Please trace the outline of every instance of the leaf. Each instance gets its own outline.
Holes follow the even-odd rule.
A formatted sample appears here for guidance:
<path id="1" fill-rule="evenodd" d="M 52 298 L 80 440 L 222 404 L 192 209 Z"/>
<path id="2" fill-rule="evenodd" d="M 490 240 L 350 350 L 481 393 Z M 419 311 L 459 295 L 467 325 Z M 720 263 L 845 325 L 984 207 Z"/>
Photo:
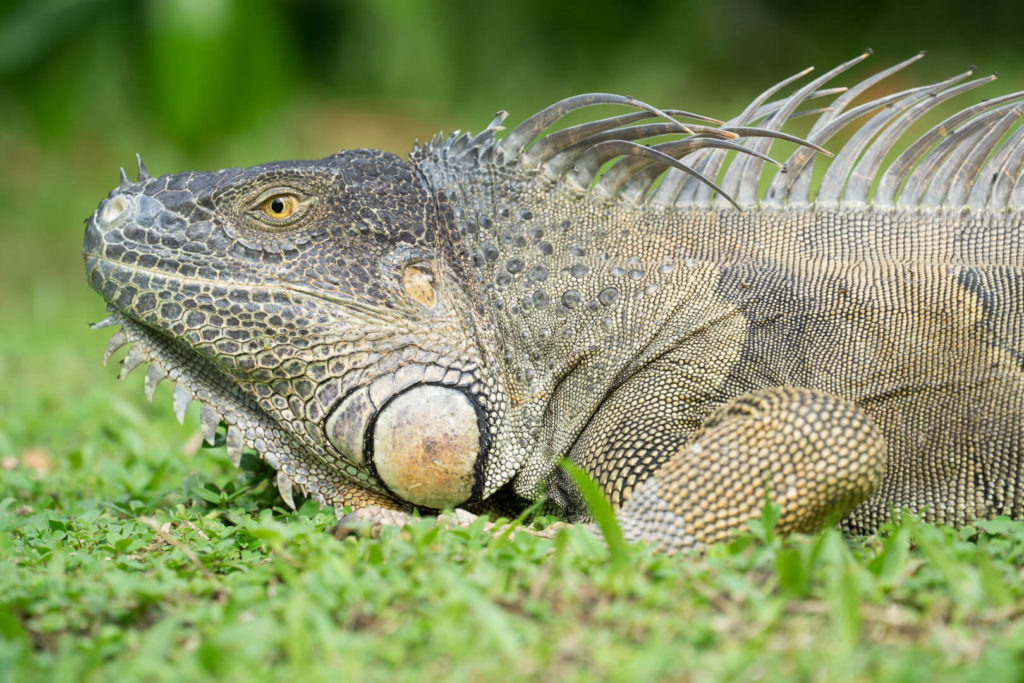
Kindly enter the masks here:
<path id="1" fill-rule="evenodd" d="M 832 528 L 823 533 L 819 556 L 827 571 L 828 594 L 827 599 L 834 633 L 839 646 L 838 654 L 845 656 L 853 652 L 857 645 L 860 635 L 860 616 L 859 605 L 860 593 L 856 573 L 856 564 L 842 538 L 841 534 Z"/>
<path id="2" fill-rule="evenodd" d="M 224 497 L 220 489 L 214 489 L 215 485 L 211 483 L 204 486 L 197 487 L 189 491 L 207 502 L 216 505 L 220 505 Z"/>
<path id="3" fill-rule="evenodd" d="M 1004 578 L 987 555 L 979 553 L 976 560 L 979 582 L 982 590 L 991 604 L 997 607 L 1002 607 L 1012 602 L 1013 598 Z"/>
<path id="4" fill-rule="evenodd" d="M 587 472 L 567 460 L 563 459 L 560 465 L 570 476 L 583 497 L 591 514 L 597 523 L 608 546 L 613 572 L 621 576 L 630 572 L 632 568 L 632 561 L 629 550 L 610 503 L 596 483 Z"/>
<path id="5" fill-rule="evenodd" d="M 906 570 L 910 555 L 910 531 L 906 526 L 901 526 L 886 540 L 882 549 L 868 565 L 868 569 L 879 579 L 886 582 L 891 582 Z"/>
<path id="6" fill-rule="evenodd" d="M 787 593 L 797 596 L 806 595 L 810 577 L 808 558 L 800 550 L 808 548 L 802 544 L 799 548 L 793 547 L 781 549 L 776 556 L 776 570 L 778 574 L 780 588 Z"/>
<path id="7" fill-rule="evenodd" d="M 775 532 L 775 528 L 780 517 L 781 513 L 781 507 L 770 500 L 770 490 L 766 484 L 765 490 L 764 503 L 760 519 L 752 519 L 747 522 L 748 527 L 754 535 L 766 545 L 770 546 L 778 541 L 778 536 Z"/>

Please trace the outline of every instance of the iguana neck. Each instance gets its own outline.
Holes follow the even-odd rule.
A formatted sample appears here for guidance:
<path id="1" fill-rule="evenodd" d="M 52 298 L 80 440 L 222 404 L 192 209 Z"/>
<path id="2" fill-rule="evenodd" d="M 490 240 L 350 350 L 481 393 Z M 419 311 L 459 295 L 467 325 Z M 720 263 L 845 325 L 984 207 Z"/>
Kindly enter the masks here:
<path id="1" fill-rule="evenodd" d="M 443 192 L 452 205 L 463 249 L 494 327 L 491 343 L 498 358 L 512 409 L 520 414 L 527 431 L 522 447 L 550 455 L 566 453 L 605 398 L 635 373 L 695 330 L 742 324 L 736 309 L 714 292 L 720 267 L 711 257 L 706 238 L 717 219 L 717 211 L 692 212 L 655 210 L 597 201 L 513 166 L 490 164 L 473 172 L 436 154 L 417 161 L 434 190 Z M 736 257 L 736 239 L 723 235 L 721 249 Z M 663 239 L 670 231 L 678 237 L 672 242 Z M 685 305 L 686 316 L 672 314 Z M 698 237 L 706 244 L 698 253 Z M 670 252 L 657 245 L 672 244 Z"/>

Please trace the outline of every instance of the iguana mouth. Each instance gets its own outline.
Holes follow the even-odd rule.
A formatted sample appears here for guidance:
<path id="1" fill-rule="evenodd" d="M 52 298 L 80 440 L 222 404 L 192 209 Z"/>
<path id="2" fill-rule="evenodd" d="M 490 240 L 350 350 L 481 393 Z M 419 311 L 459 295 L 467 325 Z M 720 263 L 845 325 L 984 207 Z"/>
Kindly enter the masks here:
<path id="1" fill-rule="evenodd" d="M 312 495 L 322 506 L 325 502 L 320 492 L 308 486 L 306 473 L 292 456 L 302 448 L 264 412 L 256 402 L 231 381 L 210 361 L 182 348 L 182 343 L 163 332 L 138 321 L 109 304 L 110 315 L 90 327 L 97 329 L 118 326 L 104 350 L 104 365 L 123 346 L 130 345 L 128 352 L 121 362 L 119 377 L 122 381 L 134 370 L 144 364 L 148 365 L 144 382 L 144 393 L 151 402 L 156 388 L 165 379 L 173 383 L 173 410 L 178 422 L 184 424 L 186 411 L 192 400 L 201 403 L 200 426 L 204 441 L 215 446 L 218 429 L 224 424 L 226 450 L 233 465 L 238 468 L 244 449 L 254 450 L 276 470 L 276 484 L 284 501 L 294 509 L 293 488 L 297 487 L 302 493 Z M 210 376 L 220 377 L 222 381 L 209 381 Z"/>

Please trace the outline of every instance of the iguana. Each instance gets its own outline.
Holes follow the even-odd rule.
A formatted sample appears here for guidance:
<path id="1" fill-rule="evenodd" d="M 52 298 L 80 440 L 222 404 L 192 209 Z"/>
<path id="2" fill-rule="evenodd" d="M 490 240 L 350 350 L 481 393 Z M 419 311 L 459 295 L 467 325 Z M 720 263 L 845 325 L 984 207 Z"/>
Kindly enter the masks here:
<path id="1" fill-rule="evenodd" d="M 772 87 L 728 122 L 608 94 L 570 96 L 529 117 L 502 138 L 503 111 L 478 135 L 452 134 L 415 147 L 408 160 L 375 150 L 343 151 L 323 159 L 151 177 L 140 160 L 138 181 L 122 180 L 87 221 L 83 250 L 88 278 L 112 313 L 96 327 L 118 326 L 105 356 L 130 343 L 120 375 L 147 362 L 146 393 L 166 377 L 174 382 L 173 407 L 180 420 L 191 400 L 201 401 L 201 431 L 210 442 L 224 423 L 227 454 L 236 465 L 244 449 L 256 450 L 273 469 L 285 502 L 298 490 L 322 504 L 370 511 L 515 510 L 541 498 L 567 522 L 588 521 L 587 506 L 559 463 L 564 457 L 588 471 L 611 500 L 626 535 L 674 551 L 722 540 L 760 514 L 766 492 L 780 508 L 779 531 L 811 530 L 837 518 L 852 532 L 870 532 L 900 507 L 947 524 L 1024 511 L 1024 127 L 1014 127 L 1024 108 L 1024 92 L 995 98 L 964 108 L 920 135 L 894 159 L 890 153 L 906 130 L 941 103 L 994 79 L 966 74 L 857 103 L 859 96 L 921 55 L 843 88 L 828 84 L 867 56 L 867 52 L 782 96 L 807 70 Z M 564 115 L 596 105 L 624 105 L 623 112 L 548 132 Z M 851 134 L 820 176 L 812 168 L 839 131 Z M 799 115 L 814 121 L 802 139 L 779 130 Z M 779 138 L 794 148 L 783 165 L 771 160 L 768 148 Z"/>

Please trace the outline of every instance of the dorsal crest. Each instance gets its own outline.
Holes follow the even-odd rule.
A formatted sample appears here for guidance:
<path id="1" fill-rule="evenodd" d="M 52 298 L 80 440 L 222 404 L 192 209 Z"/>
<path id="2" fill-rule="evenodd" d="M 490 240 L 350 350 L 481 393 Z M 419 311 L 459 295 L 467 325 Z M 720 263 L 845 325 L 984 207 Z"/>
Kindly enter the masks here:
<path id="1" fill-rule="evenodd" d="M 525 119 L 503 139 L 496 139 L 507 113 L 501 111 L 477 137 L 455 133 L 446 140 L 437 136 L 423 152 L 523 168 L 599 200 L 667 207 L 804 207 L 809 206 L 926 209 L 983 209 L 991 212 L 1024 209 L 1024 126 L 1017 125 L 1024 110 L 1024 91 L 967 105 L 911 141 L 903 139 L 910 127 L 947 101 L 994 80 L 995 75 L 973 78 L 973 68 L 947 79 L 858 102 L 860 95 L 923 57 L 923 52 L 847 87 L 830 86 L 831 80 L 870 56 L 868 51 L 801 85 L 795 85 L 812 71 L 808 68 L 776 84 L 754 99 L 737 117 L 724 121 L 676 109 L 660 109 L 630 97 L 598 93 L 566 98 Z M 548 129 L 570 113 L 597 104 L 621 104 L 636 111 L 582 123 L 549 133 Z M 812 173 L 817 159 L 831 156 L 828 143 L 841 133 L 850 136 L 835 152 L 823 175 Z M 791 119 L 814 116 L 810 129 L 802 139 L 781 130 Z M 783 164 L 769 155 L 774 139 L 798 144 Z M 766 184 L 762 178 L 766 163 L 776 168 Z M 779 95 L 788 87 L 797 88 L 788 95 Z"/>

